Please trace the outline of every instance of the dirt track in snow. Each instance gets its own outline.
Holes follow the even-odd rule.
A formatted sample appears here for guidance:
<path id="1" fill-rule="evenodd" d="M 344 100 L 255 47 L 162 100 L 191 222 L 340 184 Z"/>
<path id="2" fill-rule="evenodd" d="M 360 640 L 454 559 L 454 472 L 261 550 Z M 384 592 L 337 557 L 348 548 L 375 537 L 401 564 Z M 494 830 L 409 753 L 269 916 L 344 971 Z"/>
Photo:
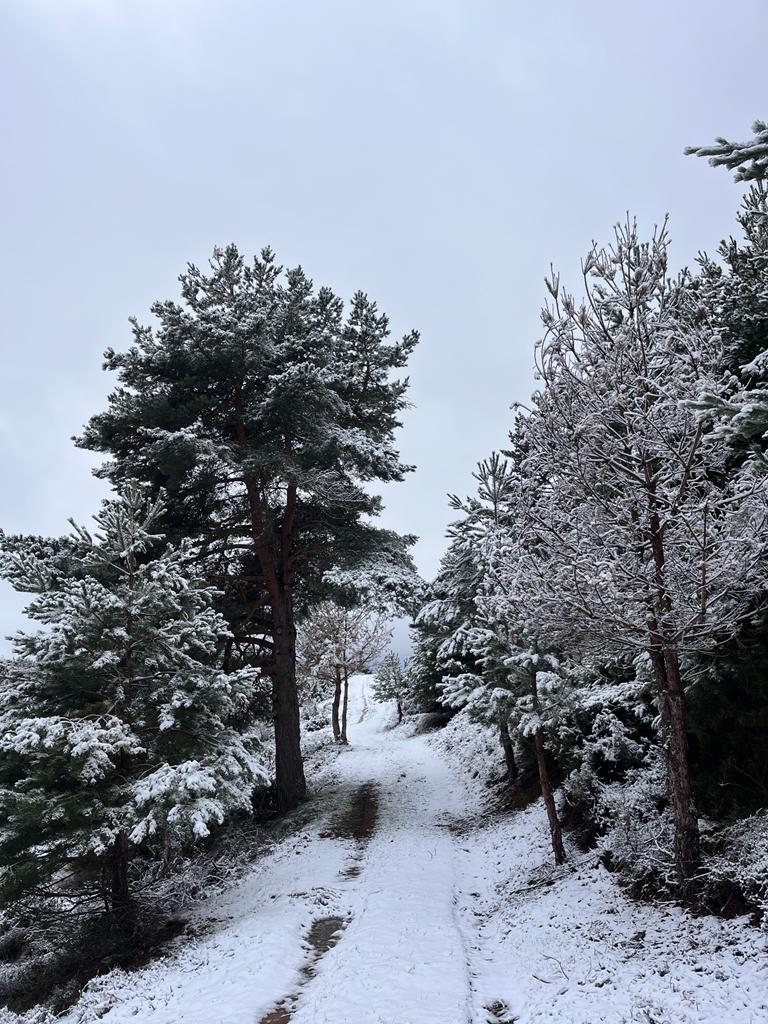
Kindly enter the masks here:
<path id="1" fill-rule="evenodd" d="M 307 976 L 260 1020 L 260 1024 L 411 1024 L 468 1024 L 471 1020 L 471 976 L 467 943 L 456 909 L 456 837 L 446 826 L 462 809 L 452 798 L 446 767 L 423 737 L 403 738 L 383 728 L 382 709 L 368 704 L 363 683 L 353 701 L 349 749 L 340 752 L 337 764 L 347 805 L 336 812 L 321 836 L 339 841 L 347 851 L 338 881 L 346 893 L 347 917 L 335 919 L 337 926 L 332 945 L 317 951 L 309 933 L 305 942 Z"/>
<path id="2" fill-rule="evenodd" d="M 259 1024 L 288 1024 L 292 1021 L 304 988 L 317 975 L 317 966 L 322 957 L 338 943 L 348 922 L 344 917 L 332 915 L 318 918 L 310 926 L 306 939 L 309 956 L 306 964 L 301 970 L 301 980 L 296 990 L 279 1001 L 275 1008 L 262 1017 Z M 378 816 L 378 792 L 374 782 L 361 784 L 355 791 L 347 809 L 335 816 L 325 836 L 343 840 L 350 839 L 357 840 L 358 848 L 353 863 L 342 871 L 342 878 L 354 878 L 360 876 L 366 841 L 372 836 Z"/>

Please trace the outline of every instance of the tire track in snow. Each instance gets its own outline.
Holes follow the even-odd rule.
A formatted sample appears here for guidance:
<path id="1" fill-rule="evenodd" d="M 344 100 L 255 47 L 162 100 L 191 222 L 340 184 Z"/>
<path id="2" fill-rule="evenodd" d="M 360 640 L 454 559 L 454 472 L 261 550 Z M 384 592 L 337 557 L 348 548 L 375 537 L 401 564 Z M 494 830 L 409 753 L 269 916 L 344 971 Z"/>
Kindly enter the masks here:
<path id="1" fill-rule="evenodd" d="M 316 976 L 318 961 L 338 943 L 349 921 L 342 917 L 333 915 L 317 919 L 312 923 L 306 941 L 311 956 L 300 971 L 301 981 L 294 992 L 280 1000 L 275 1007 L 260 1019 L 259 1024 L 288 1024 L 293 1018 L 305 986 Z M 376 785 L 368 781 L 359 786 L 354 792 L 348 808 L 334 817 L 327 831 L 321 833 L 322 837 L 356 841 L 357 847 L 353 860 L 359 862 L 363 857 L 365 845 L 371 837 L 376 826 L 378 811 L 378 797 Z M 341 872 L 341 878 L 354 878 L 360 875 L 360 864 L 354 864 Z"/>
<path id="2" fill-rule="evenodd" d="M 348 922 L 337 915 L 316 919 L 310 928 L 306 941 L 312 953 L 310 960 L 301 968 L 302 985 L 316 976 L 316 965 L 325 954 L 337 944 Z M 261 1018 L 259 1024 L 289 1024 L 293 1017 L 301 994 L 301 984 L 295 992 L 281 1000 L 274 1008 Z"/>
<path id="3" fill-rule="evenodd" d="M 345 783 L 362 783 L 376 777 L 379 802 L 379 827 L 367 845 L 349 895 L 352 917 L 342 942 L 325 957 L 313 982 L 305 989 L 293 1019 L 293 1024 L 442 1024 L 472 1024 L 472 988 L 468 946 L 458 919 L 455 839 L 444 827 L 445 816 L 457 812 L 449 768 L 423 737 L 408 737 L 382 730 L 383 720 L 375 704 L 350 738 L 352 747 L 340 755 L 337 766 Z M 358 698 L 365 699 L 364 683 Z"/>

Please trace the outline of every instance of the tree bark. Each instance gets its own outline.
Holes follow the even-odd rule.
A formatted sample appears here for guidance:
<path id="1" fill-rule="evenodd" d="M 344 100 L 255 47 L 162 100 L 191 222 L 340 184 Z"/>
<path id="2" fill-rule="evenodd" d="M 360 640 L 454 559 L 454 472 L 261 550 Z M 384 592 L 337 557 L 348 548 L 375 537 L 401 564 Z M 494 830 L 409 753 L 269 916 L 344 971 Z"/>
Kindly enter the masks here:
<path id="1" fill-rule="evenodd" d="M 284 587 L 279 589 L 279 600 L 273 608 L 274 632 L 273 711 L 275 738 L 275 787 L 278 810 L 285 811 L 292 809 L 307 795 L 300 741 L 299 699 L 296 678 L 296 629 L 293 617 L 292 596 Z"/>
<path id="2" fill-rule="evenodd" d="M 110 904 L 113 915 L 120 916 L 125 914 L 131 907 L 131 902 L 128 879 L 128 853 L 129 847 L 128 836 L 124 831 L 120 831 L 115 838 L 110 855 Z"/>
<path id="3" fill-rule="evenodd" d="M 344 677 L 342 715 L 341 734 L 341 744 L 348 744 L 347 731 L 348 696 L 349 681 L 347 669 L 345 668 L 343 673 Z"/>
<path id="4" fill-rule="evenodd" d="M 542 735 L 541 730 L 536 730 L 533 737 L 534 746 L 537 762 L 540 785 L 549 823 L 551 841 L 555 864 L 560 865 L 564 863 L 566 859 L 563 843 L 561 827 L 558 816 L 554 797 L 547 769 Z"/>
<path id="5" fill-rule="evenodd" d="M 339 721 L 339 713 L 341 697 L 341 676 L 340 669 L 336 668 L 335 677 L 334 695 L 332 707 L 332 726 L 334 741 L 340 742 L 341 732 Z"/>
<path id="6" fill-rule="evenodd" d="M 501 715 L 499 719 L 499 729 L 501 745 L 503 750 L 505 761 L 507 775 L 509 783 L 513 783 L 517 780 L 518 770 L 514 753 L 514 747 L 509 733 L 508 724 L 506 716 Z"/>
<path id="7" fill-rule="evenodd" d="M 652 653 L 652 663 L 662 702 L 662 722 L 666 734 L 667 788 L 675 829 L 674 846 L 675 866 L 681 890 L 684 895 L 689 891 L 700 860 L 700 844 L 698 820 L 692 793 L 690 778 L 685 709 L 685 697 L 680 673 L 679 658 L 676 651 L 669 648 L 662 652 L 657 646 Z"/>
<path id="8" fill-rule="evenodd" d="M 397 711 L 398 715 L 398 725 L 402 722 L 403 717 L 403 713 L 402 704 L 400 698 L 396 698 Z"/>
<path id="9" fill-rule="evenodd" d="M 684 690 L 681 677 L 679 657 L 676 646 L 664 635 L 663 617 L 671 614 L 673 605 L 666 586 L 666 561 L 663 532 L 656 506 L 655 484 L 647 463 L 645 468 L 650 510 L 650 543 L 654 566 L 655 596 L 655 609 L 649 620 L 650 636 L 650 654 L 655 676 L 662 700 L 662 722 L 666 735 L 667 779 L 668 792 L 675 828 L 675 865 L 681 890 L 685 896 L 689 890 L 699 862 L 700 850 L 698 819 L 691 789 L 690 778 Z"/>
<path id="10" fill-rule="evenodd" d="M 283 520 L 275 535 L 260 485 L 255 477 L 245 476 L 244 481 L 251 524 L 252 539 L 271 609 L 273 654 L 272 677 L 272 701 L 275 738 L 275 786 L 277 806 L 280 811 L 290 810 L 307 795 L 300 741 L 299 699 L 296 677 L 296 633 L 289 566 L 293 539 L 297 490 L 294 484 L 288 486 Z M 242 392 L 238 386 L 233 395 L 235 418 L 235 436 L 240 445 L 247 445 Z"/>
<path id="11" fill-rule="evenodd" d="M 566 857 L 562 837 L 562 831 L 558 816 L 553 792 L 546 763 L 543 735 L 541 729 L 537 728 L 533 736 L 533 744 L 537 762 L 539 781 L 548 819 L 553 853 L 556 866 L 565 863 Z M 536 672 L 534 671 L 532 677 L 532 690 L 534 711 L 538 714 L 540 710 L 538 694 Z"/>

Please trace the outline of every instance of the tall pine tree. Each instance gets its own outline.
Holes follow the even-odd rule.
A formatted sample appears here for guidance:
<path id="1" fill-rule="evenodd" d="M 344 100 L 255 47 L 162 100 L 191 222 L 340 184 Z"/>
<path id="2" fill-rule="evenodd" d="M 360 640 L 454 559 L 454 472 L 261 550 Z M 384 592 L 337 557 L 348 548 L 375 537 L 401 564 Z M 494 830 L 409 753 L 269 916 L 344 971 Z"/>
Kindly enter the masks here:
<path id="1" fill-rule="evenodd" d="M 406 539 L 376 528 L 369 522 L 381 509 L 380 499 L 371 493 L 369 482 L 400 480 L 406 472 L 392 441 L 406 402 L 407 379 L 392 379 L 392 372 L 404 366 L 418 339 L 413 332 L 397 343 L 388 343 L 388 321 L 372 301 L 358 291 L 345 315 L 342 302 L 328 287 L 317 290 L 300 268 L 284 272 L 268 248 L 249 264 L 232 245 L 215 251 L 207 274 L 191 264 L 181 279 L 182 302 L 155 303 L 156 330 L 134 323 L 134 345 L 124 354 L 107 350 L 105 367 L 118 374 L 119 385 L 110 396 L 108 410 L 92 419 L 78 443 L 112 457 L 100 472 L 117 483 L 133 477 L 168 490 L 172 537 L 193 539 L 203 573 L 226 592 L 226 611 L 234 636 L 225 663 L 254 665 L 271 678 L 276 752 L 276 794 L 279 807 L 288 809 L 305 795 L 296 680 L 296 607 L 326 597 L 326 572 L 353 568 L 374 557 L 380 572 L 382 557 L 393 565 L 410 563 Z"/>

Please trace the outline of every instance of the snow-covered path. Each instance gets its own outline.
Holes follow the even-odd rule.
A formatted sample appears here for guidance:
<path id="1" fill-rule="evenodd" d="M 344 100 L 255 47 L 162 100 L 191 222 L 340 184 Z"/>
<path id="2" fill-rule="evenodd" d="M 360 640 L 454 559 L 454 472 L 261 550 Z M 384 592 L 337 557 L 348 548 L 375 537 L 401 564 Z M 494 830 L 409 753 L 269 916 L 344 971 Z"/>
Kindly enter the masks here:
<path id="1" fill-rule="evenodd" d="M 83 998 L 65 1019 L 70 1024 L 84 1024 L 97 1018 L 109 1024 L 132 1024 L 138 1019 L 155 1024 L 333 1024 L 469 1024 L 473 1020 L 468 951 L 456 908 L 457 840 L 447 825 L 462 812 L 461 793 L 447 764 L 422 735 L 409 737 L 390 729 L 392 708 L 367 699 L 368 679 L 359 676 L 351 681 L 349 717 L 350 748 L 340 751 L 332 767 L 334 779 L 313 806 L 321 814 L 260 859 L 250 873 L 227 894 L 210 900 L 200 913 L 201 922 L 215 920 L 214 929 L 196 940 L 181 940 L 178 951 L 133 974 L 116 971 L 92 981 Z M 357 839 L 338 826 L 339 815 L 348 815 L 363 787 L 372 789 L 379 809 L 370 836 Z M 307 941 L 313 922 L 342 918 L 344 927 L 336 945 L 319 956 Z"/>
<path id="2" fill-rule="evenodd" d="M 456 841 L 445 824 L 462 810 L 445 761 L 430 748 L 424 737 L 405 738 L 382 730 L 382 715 L 389 711 L 379 705 L 363 705 L 365 683 L 357 683 L 350 727 L 355 746 L 341 756 L 340 765 L 346 782 L 376 783 L 379 807 L 378 824 L 361 855 L 360 872 L 347 892 L 351 918 L 342 940 L 327 955 L 317 975 L 299 1001 L 293 1024 L 396 1024 L 462 1024 L 471 1020 L 468 954 L 456 914 Z"/>
<path id="3" fill-rule="evenodd" d="M 768 1019 L 768 965 L 764 936 L 743 922 L 691 917 L 677 907 L 635 903 L 623 894 L 594 851 L 586 855 L 572 849 L 568 867 L 553 872 L 544 815 L 538 803 L 512 816 L 490 812 L 483 773 L 498 755 L 496 738 L 458 719 L 435 737 L 409 736 L 406 729 L 391 729 L 392 708 L 369 700 L 365 676 L 351 681 L 349 749 L 318 748 L 327 763 L 314 777 L 319 792 L 294 816 L 285 835 L 223 894 L 209 898 L 191 918 L 198 938 L 182 937 L 148 967 L 131 973 L 116 971 L 91 981 L 77 1005 L 59 1021 L 72 1024 L 312 1024 L 658 1024 L 761 1024 Z M 27 1016 L 23 1024 L 50 1024 L 43 1016 Z M 0 1024 L 20 1021 L 0 1010 Z"/>

